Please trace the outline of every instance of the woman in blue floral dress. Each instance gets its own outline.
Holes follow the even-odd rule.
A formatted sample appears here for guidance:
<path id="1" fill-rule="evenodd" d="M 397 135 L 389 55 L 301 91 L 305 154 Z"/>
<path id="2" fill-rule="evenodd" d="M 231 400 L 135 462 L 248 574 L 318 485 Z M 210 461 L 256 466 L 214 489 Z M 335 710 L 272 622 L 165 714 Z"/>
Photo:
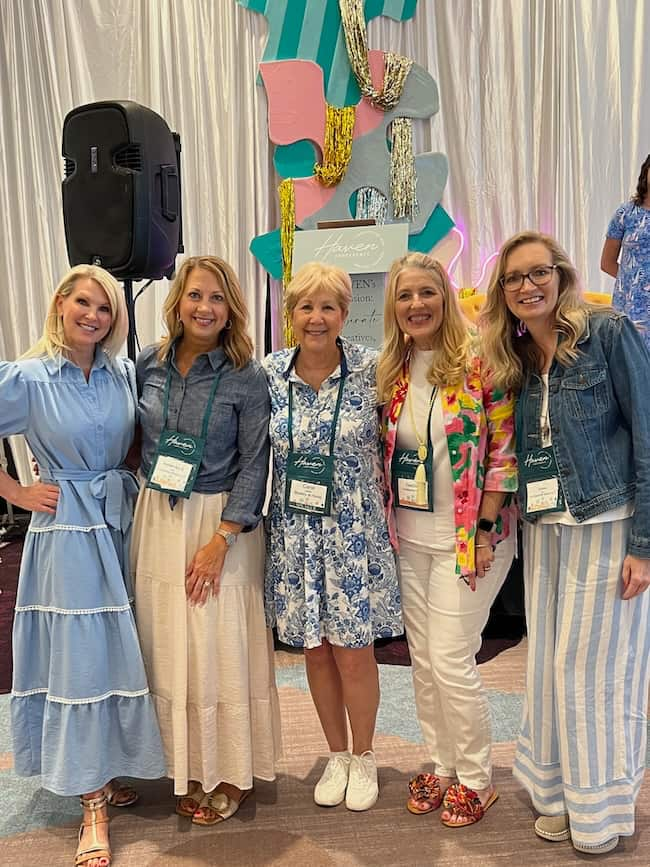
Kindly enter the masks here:
<path id="1" fill-rule="evenodd" d="M 273 452 L 273 479 L 266 566 L 266 601 L 268 618 L 286 644 L 303 647 L 311 693 L 331 752 L 327 766 L 313 793 L 316 803 L 329 807 L 344 801 L 350 810 L 368 810 L 378 798 L 377 772 L 372 745 L 379 695 L 378 673 L 373 650 L 373 639 L 401 634 L 402 628 L 398 582 L 384 514 L 375 377 L 376 353 L 339 337 L 351 302 L 351 282 L 344 270 L 311 262 L 299 270 L 288 287 L 285 301 L 298 347 L 277 352 L 264 359 L 271 397 L 270 433 Z M 352 755 L 348 750 L 347 720 L 352 730 Z"/>
<path id="2" fill-rule="evenodd" d="M 634 323 L 644 339 L 646 346 L 650 348 L 650 153 L 642 165 L 635 194 L 631 200 L 621 205 L 615 213 L 609 225 L 601 257 L 601 269 L 616 278 L 612 302 L 615 308 L 625 313 Z"/>

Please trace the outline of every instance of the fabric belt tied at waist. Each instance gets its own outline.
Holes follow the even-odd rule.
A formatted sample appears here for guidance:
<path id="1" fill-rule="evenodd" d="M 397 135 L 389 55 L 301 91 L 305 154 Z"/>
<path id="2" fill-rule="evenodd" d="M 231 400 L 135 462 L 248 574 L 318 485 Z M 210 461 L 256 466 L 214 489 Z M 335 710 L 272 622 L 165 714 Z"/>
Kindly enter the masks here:
<path id="1" fill-rule="evenodd" d="M 139 485 L 135 475 L 126 469 L 116 468 L 99 472 L 91 470 L 59 470 L 47 468 L 41 471 L 41 481 L 46 482 L 73 481 L 90 481 L 89 491 L 96 499 L 104 501 L 103 512 L 107 525 L 113 529 L 123 533 L 127 532 L 132 523 L 133 511 L 131 499 L 138 495 Z"/>

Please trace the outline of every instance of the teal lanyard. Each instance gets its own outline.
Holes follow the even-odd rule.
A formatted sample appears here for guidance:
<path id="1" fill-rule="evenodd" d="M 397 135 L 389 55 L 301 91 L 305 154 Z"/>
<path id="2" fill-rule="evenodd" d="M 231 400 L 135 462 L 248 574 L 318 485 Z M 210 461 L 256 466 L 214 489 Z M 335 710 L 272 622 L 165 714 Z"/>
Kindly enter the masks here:
<path id="1" fill-rule="evenodd" d="M 345 381 L 345 377 L 341 375 L 338 392 L 337 400 L 332 420 L 329 447 L 329 456 L 333 456 L 337 426 Z M 293 382 L 290 380 L 289 387 L 288 416 L 288 426 L 289 452 L 293 454 L 294 450 L 293 432 L 292 430 L 293 424 Z"/>
<path id="2" fill-rule="evenodd" d="M 222 372 L 225 362 L 224 362 L 217 371 L 212 385 L 203 419 L 201 437 L 204 441 L 206 439 L 214 399 L 222 374 Z M 167 428 L 169 397 L 171 385 L 172 373 L 172 365 L 169 361 L 164 393 L 163 408 L 163 422 L 162 429 L 166 430 Z"/>

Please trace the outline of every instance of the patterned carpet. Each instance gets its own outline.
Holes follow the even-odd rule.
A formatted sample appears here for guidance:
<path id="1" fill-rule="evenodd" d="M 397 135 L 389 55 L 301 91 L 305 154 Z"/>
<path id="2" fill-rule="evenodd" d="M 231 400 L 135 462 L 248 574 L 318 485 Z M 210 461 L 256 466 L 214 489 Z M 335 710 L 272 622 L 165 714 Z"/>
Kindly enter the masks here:
<path id="1" fill-rule="evenodd" d="M 285 754 L 275 783 L 258 783 L 255 794 L 230 821 L 213 828 L 199 828 L 174 815 L 170 784 L 166 780 L 139 784 L 142 797 L 136 808 L 113 812 L 111 835 L 115 867 L 196 867 L 221 863 L 234 867 L 303 867 L 369 867 L 373 865 L 480 865 L 487 867 L 585 864 L 589 857 L 575 854 L 569 843 L 550 844 L 536 838 L 532 832 L 533 815 L 526 797 L 511 776 L 513 744 L 521 707 L 526 647 L 525 641 L 480 667 L 493 713 L 495 779 L 501 798 L 477 826 L 462 830 L 442 828 L 438 814 L 414 817 L 404 809 L 408 776 L 426 766 L 426 755 L 415 718 L 409 667 L 381 666 L 382 700 L 377 729 L 376 749 L 380 770 L 381 796 L 376 806 L 366 813 L 352 814 L 342 806 L 326 810 L 313 804 L 312 789 L 324 765 L 324 744 L 307 688 L 301 655 L 276 652 L 277 675 L 281 698 Z M 55 867 L 72 864 L 79 807 L 75 800 L 52 796 L 39 788 L 37 779 L 19 779 L 13 773 L 8 725 L 8 696 L 0 696 L 0 864 L 23 867 L 37 863 Z M 624 840 L 606 862 L 634 865 L 650 864 L 650 777 L 643 785 L 638 803 L 636 836 Z"/>

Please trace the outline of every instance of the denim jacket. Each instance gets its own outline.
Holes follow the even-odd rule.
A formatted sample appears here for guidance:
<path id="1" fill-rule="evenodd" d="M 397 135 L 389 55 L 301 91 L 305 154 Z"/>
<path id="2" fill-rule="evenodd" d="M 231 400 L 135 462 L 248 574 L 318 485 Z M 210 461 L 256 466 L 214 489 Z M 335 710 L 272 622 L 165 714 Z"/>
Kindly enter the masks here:
<path id="1" fill-rule="evenodd" d="M 591 314 L 584 333 L 578 342 L 579 357 L 566 368 L 555 359 L 549 373 L 549 416 L 554 453 L 567 506 L 577 521 L 581 522 L 633 500 L 635 509 L 627 553 L 650 559 L 650 355 L 634 326 L 626 316 L 612 311 L 599 311 Z M 518 397 L 516 412 L 517 459 L 522 463 L 528 450 L 541 446 L 540 420 L 543 385 L 539 375 L 530 372 Z"/>

